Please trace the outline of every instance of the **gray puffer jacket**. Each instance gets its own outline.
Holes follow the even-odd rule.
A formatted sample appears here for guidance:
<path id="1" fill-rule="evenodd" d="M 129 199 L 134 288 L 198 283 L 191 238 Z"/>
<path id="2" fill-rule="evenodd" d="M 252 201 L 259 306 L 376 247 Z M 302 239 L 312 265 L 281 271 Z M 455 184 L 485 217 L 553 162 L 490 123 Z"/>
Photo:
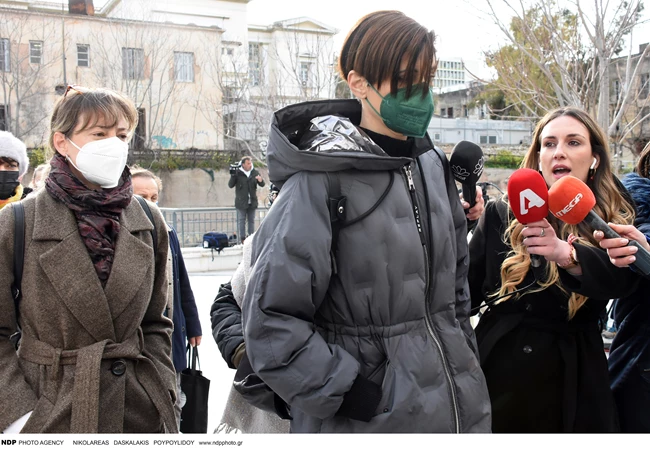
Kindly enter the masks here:
<path id="1" fill-rule="evenodd" d="M 446 187 L 445 166 L 428 138 L 416 139 L 414 158 L 391 158 L 354 125 L 360 121 L 360 105 L 354 100 L 336 100 L 295 104 L 276 112 L 271 125 L 267 158 L 270 180 L 283 189 L 253 239 L 252 272 L 243 303 L 243 324 L 248 356 L 255 372 L 291 407 L 291 432 L 490 432 L 491 423 L 490 404 L 486 383 L 477 358 L 475 337 L 469 321 L 470 303 L 467 278 L 469 264 L 466 219 L 452 179 Z M 328 203 L 331 179 L 325 171 L 338 174 L 342 196 L 347 196 L 347 222 L 366 212 L 387 191 L 385 198 L 369 216 L 339 231 L 336 274 L 330 258 L 332 233 Z M 338 414 L 345 397 L 359 378 L 381 385 L 381 399 L 369 423 Z M 421 211 L 421 232 L 416 221 L 415 212 Z M 409 191 L 409 174 L 415 187 Z M 392 173 L 394 182 L 388 190 Z"/>

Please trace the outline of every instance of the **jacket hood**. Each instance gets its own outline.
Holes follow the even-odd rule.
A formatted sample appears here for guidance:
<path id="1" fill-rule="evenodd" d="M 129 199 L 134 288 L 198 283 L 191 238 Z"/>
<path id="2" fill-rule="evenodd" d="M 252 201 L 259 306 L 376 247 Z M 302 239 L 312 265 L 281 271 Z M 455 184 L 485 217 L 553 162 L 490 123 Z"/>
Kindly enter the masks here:
<path id="1" fill-rule="evenodd" d="M 636 204 L 636 215 L 635 224 L 642 233 L 650 234 L 650 179 L 641 176 L 635 173 L 630 173 L 623 179 L 623 183 L 632 196 L 634 201 Z"/>
<path id="2" fill-rule="evenodd" d="M 299 171 L 322 172 L 334 172 L 352 169 L 370 171 L 394 170 L 411 162 L 412 158 L 400 157 L 390 157 L 357 126 L 361 119 L 361 107 L 358 101 L 346 99 L 306 102 L 289 106 L 275 112 L 271 123 L 267 159 L 270 180 L 279 187 L 290 177 Z M 428 136 L 415 140 L 414 157 L 434 148 Z"/>

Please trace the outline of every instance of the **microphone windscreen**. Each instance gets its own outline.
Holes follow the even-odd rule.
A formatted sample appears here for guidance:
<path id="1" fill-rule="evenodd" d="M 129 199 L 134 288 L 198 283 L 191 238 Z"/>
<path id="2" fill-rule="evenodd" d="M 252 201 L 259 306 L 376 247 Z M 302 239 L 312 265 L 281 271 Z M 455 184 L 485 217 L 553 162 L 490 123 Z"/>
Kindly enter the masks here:
<path id="1" fill-rule="evenodd" d="M 461 141 L 454 146 L 450 159 L 450 164 L 454 178 L 460 183 L 469 184 L 476 184 L 482 174 L 484 167 L 483 151 L 477 144 L 467 141 Z"/>
<path id="2" fill-rule="evenodd" d="M 588 186 L 578 178 L 571 176 L 565 176 L 556 181 L 549 191 L 549 208 L 554 216 L 566 223 L 575 225 L 583 221 L 596 204 L 595 196 Z"/>
<path id="3" fill-rule="evenodd" d="M 507 190 L 510 207 L 518 221 L 522 224 L 526 224 L 538 221 L 544 219 L 548 214 L 548 189 L 545 181 L 539 172 L 528 168 L 522 168 L 513 172 L 508 181 Z"/>

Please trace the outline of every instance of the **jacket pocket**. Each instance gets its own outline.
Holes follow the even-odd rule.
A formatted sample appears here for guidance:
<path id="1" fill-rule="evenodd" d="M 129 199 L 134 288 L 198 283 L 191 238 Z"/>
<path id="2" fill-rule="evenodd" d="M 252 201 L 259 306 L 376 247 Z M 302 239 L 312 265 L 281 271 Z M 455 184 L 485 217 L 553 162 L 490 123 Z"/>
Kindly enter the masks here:
<path id="1" fill-rule="evenodd" d="M 52 412 L 54 405 L 49 399 L 42 395 L 38 400 L 29 418 L 20 433 L 41 433 L 43 430 Z"/>
<path id="2" fill-rule="evenodd" d="M 382 391 L 382 397 L 374 416 L 390 413 L 393 409 L 393 405 L 395 393 L 395 383 L 396 379 L 395 372 L 395 368 L 391 365 L 389 360 L 387 360 L 383 366 L 384 372 L 383 378 L 376 383 L 381 383 Z"/>

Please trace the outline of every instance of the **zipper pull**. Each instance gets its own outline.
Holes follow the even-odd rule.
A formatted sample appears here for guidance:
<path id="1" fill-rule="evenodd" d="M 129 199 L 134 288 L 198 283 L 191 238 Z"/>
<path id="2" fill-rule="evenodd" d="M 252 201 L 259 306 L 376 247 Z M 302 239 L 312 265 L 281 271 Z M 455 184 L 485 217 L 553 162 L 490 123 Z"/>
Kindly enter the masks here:
<path id="1" fill-rule="evenodd" d="M 415 191 L 415 186 L 413 181 L 412 174 L 410 166 L 410 163 L 403 168 L 407 177 L 408 186 L 410 191 L 413 192 Z"/>

